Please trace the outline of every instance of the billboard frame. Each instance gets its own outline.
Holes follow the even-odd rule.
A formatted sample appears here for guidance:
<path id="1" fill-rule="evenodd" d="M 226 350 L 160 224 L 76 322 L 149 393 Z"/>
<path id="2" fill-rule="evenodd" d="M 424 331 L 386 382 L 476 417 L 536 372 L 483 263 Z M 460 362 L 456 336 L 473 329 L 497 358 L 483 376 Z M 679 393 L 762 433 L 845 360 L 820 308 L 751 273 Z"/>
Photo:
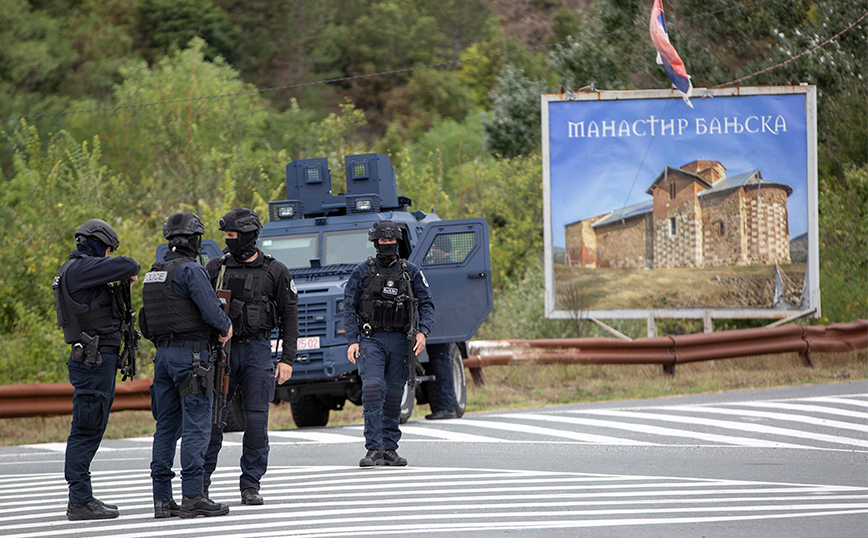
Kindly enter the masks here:
<path id="1" fill-rule="evenodd" d="M 588 310 L 580 312 L 580 317 L 590 319 L 637 319 L 678 318 L 710 320 L 715 319 L 769 319 L 786 320 L 807 317 L 820 318 L 820 312 L 818 207 L 816 86 L 804 84 L 795 86 L 754 86 L 710 89 L 700 88 L 694 89 L 694 100 L 711 97 L 724 97 L 778 95 L 805 95 L 805 105 L 807 156 L 807 219 L 808 253 L 806 268 L 805 284 L 808 307 L 798 309 L 704 307 L 678 308 L 655 308 Z M 555 102 L 578 101 L 603 101 L 663 99 L 681 100 L 682 96 L 677 90 L 661 90 L 610 91 L 600 90 L 541 95 L 543 188 L 544 218 L 545 314 L 548 319 L 574 319 L 578 313 L 567 310 L 555 310 L 554 253 L 552 224 L 551 151 L 549 105 Z"/>

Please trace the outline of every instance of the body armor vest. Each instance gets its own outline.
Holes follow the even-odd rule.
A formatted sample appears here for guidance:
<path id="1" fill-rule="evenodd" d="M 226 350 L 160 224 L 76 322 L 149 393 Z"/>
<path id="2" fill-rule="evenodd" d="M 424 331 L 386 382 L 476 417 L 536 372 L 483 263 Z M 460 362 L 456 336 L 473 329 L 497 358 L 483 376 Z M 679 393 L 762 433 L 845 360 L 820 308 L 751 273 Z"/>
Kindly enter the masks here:
<path id="1" fill-rule="evenodd" d="M 122 310 L 118 303 L 119 299 L 108 284 L 99 287 L 99 292 L 95 300 L 89 304 L 83 304 L 75 302 L 70 295 L 66 279 L 66 274 L 71 264 L 78 260 L 72 259 L 64 264 L 55 278 L 52 286 L 54 291 L 58 326 L 62 328 L 65 342 L 69 344 L 81 342 L 81 333 L 85 332 L 92 336 L 96 334 L 107 334 L 119 330 L 122 322 Z"/>
<path id="2" fill-rule="evenodd" d="M 407 331 L 410 326 L 411 302 L 413 298 L 412 289 L 412 283 L 410 279 L 406 260 L 397 260 L 401 271 L 391 274 L 382 274 L 374 258 L 369 258 L 367 262 L 369 273 L 368 283 L 362 292 L 359 304 L 359 312 L 360 328 L 367 336 L 372 331 Z"/>
<path id="3" fill-rule="evenodd" d="M 167 335 L 193 331 L 202 331 L 207 334 L 216 330 L 203 320 L 199 309 L 192 299 L 179 297 L 172 288 L 173 275 L 182 264 L 195 261 L 191 258 L 179 257 L 167 261 L 155 263 L 144 278 L 143 289 L 143 312 L 146 324 L 140 324 L 147 327 L 147 337 L 153 340 L 162 335 Z"/>
<path id="4" fill-rule="evenodd" d="M 222 284 L 218 282 L 218 288 L 231 291 L 231 298 L 229 316 L 233 324 L 233 333 L 242 338 L 270 332 L 276 326 L 275 305 L 264 293 L 264 288 L 268 269 L 275 258 L 260 251 L 260 255 L 264 257 L 262 265 L 257 267 L 235 266 L 226 265 L 230 254 L 225 254 L 221 259 L 221 263 L 225 268 Z"/>

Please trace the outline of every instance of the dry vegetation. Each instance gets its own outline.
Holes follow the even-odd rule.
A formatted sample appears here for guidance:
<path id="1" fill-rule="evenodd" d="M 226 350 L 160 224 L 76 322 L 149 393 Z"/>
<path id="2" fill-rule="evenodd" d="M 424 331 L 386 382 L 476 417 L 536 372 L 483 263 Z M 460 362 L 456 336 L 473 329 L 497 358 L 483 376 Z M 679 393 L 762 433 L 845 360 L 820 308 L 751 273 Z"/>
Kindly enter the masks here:
<path id="1" fill-rule="evenodd" d="M 807 367 L 797 353 L 693 363 L 677 366 L 675 377 L 666 376 L 658 365 L 534 365 L 491 367 L 484 369 L 487 383 L 482 386 L 468 385 L 467 413 L 504 409 L 528 408 L 556 404 L 663 397 L 744 389 L 868 379 L 868 349 L 838 354 L 817 354 L 813 356 L 814 368 Z M 0 420 L 0 445 L 4 446 L 65 441 L 69 428 L 70 416 Z M 105 437 L 109 439 L 152 435 L 155 425 L 148 411 L 127 411 L 112 414 Z M 282 430 L 295 428 L 288 404 L 272 406 L 269 429 Z M 345 410 L 332 412 L 330 425 L 362 424 L 362 408 L 348 403 Z M 414 419 L 419 419 L 429 412 L 427 405 L 414 409 Z"/>

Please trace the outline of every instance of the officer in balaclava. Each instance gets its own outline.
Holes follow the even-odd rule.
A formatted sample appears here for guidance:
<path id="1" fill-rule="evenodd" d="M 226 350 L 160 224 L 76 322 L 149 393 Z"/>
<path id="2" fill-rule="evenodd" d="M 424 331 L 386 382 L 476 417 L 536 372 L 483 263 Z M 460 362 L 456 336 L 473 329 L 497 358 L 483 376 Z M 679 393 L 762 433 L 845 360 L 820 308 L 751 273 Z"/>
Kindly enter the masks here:
<path id="1" fill-rule="evenodd" d="M 169 217 L 163 228 L 163 235 L 168 241 L 169 250 L 162 261 L 155 263 L 145 277 L 143 288 L 143 306 L 140 324 L 142 331 L 156 346 L 153 383 L 151 389 L 152 411 L 156 422 L 151 467 L 155 518 L 210 516 L 220 516 L 229 513 L 229 505 L 212 502 L 205 493 L 204 465 L 211 427 L 215 368 L 209 350 L 210 335 L 216 333 L 221 344 L 229 340 L 233 333 L 232 323 L 224 311 L 203 267 L 197 263 L 204 227 L 196 214 L 178 213 Z M 181 442 L 180 454 L 182 502 L 178 506 L 172 495 L 173 464 L 176 444 L 180 436 Z"/>
<path id="2" fill-rule="evenodd" d="M 239 483 L 241 502 L 247 505 L 260 505 L 264 502 L 260 492 L 260 482 L 267 469 L 269 448 L 267 431 L 269 409 L 275 393 L 275 383 L 283 383 L 290 379 L 298 337 L 298 299 L 296 289 L 288 268 L 282 263 L 258 249 L 256 243 L 262 225 L 255 212 L 246 208 L 237 208 L 230 211 L 220 220 L 219 229 L 224 232 L 228 253 L 209 261 L 206 267 L 214 288 L 231 291 L 230 314 L 235 330 L 231 343 L 229 393 L 240 399 L 246 425 L 242 442 L 241 473 Z M 227 407 L 220 425 L 214 424 L 206 460 L 206 492 L 222 445 L 223 427 L 228 411 Z M 283 342 L 282 354 L 276 366 L 272 360 L 271 333 L 276 327 Z"/>
<path id="3" fill-rule="evenodd" d="M 393 466 L 406 466 L 408 461 L 396 453 L 401 435 L 399 428 L 402 395 L 408 376 L 409 347 L 407 337 L 411 321 L 410 301 L 418 299 L 418 328 L 413 352 L 417 355 L 423 350 L 434 321 L 434 306 L 426 279 L 417 266 L 399 257 L 399 242 L 402 238 L 402 231 L 394 222 L 385 220 L 374 223 L 370 229 L 368 237 L 374 244 L 377 254 L 356 266 L 346 285 L 344 299 L 344 325 L 349 344 L 346 358 L 355 364 L 359 360 L 359 373 L 362 378 L 362 396 L 366 453 L 359 463 L 361 467 L 386 465 Z"/>
<path id="4" fill-rule="evenodd" d="M 72 424 L 66 447 L 64 474 L 69 486 L 68 520 L 110 519 L 119 516 L 117 506 L 105 503 L 93 497 L 89 468 L 103 436 L 114 397 L 119 354 L 122 338 L 121 328 L 123 305 L 119 294 L 109 284 L 128 280 L 130 287 L 137 280 L 140 264 L 132 258 L 122 256 L 108 257 L 119 248 L 118 236 L 110 225 L 100 219 L 92 219 L 81 225 L 74 234 L 76 247 L 53 281 L 58 324 L 63 330 L 65 342 L 73 346 L 67 363 L 70 383 L 74 386 Z"/>

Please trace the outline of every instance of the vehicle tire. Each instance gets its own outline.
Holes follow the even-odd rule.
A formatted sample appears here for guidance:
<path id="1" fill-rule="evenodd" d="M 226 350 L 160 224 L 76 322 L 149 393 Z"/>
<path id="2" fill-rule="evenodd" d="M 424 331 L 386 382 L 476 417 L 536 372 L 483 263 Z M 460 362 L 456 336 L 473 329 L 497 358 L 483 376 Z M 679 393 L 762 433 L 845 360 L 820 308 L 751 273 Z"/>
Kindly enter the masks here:
<path id="1" fill-rule="evenodd" d="M 411 392 L 408 388 L 408 384 L 405 384 L 401 403 L 400 425 L 407 422 L 412 414 L 415 402 L 415 390 Z"/>
<path id="2" fill-rule="evenodd" d="M 241 394 L 235 394 L 229 404 L 229 409 L 227 417 L 226 424 L 224 428 L 224 432 L 244 431 L 246 425 L 246 421 L 243 413 L 242 404 L 242 398 Z"/>
<path id="3" fill-rule="evenodd" d="M 329 407 L 323 403 L 321 399 L 316 396 L 307 395 L 301 397 L 296 401 L 290 403 L 292 413 L 294 421 L 297 427 L 301 428 L 308 427 L 321 427 L 327 425 L 329 418 Z"/>
<path id="4" fill-rule="evenodd" d="M 462 355 L 457 344 L 452 343 L 449 350 L 453 376 L 453 387 L 455 399 L 455 404 L 454 411 L 458 417 L 462 417 L 466 409 L 466 383 L 465 372 Z M 428 389 L 428 398 L 432 409 L 439 409 L 439 395 L 433 384 Z"/>

